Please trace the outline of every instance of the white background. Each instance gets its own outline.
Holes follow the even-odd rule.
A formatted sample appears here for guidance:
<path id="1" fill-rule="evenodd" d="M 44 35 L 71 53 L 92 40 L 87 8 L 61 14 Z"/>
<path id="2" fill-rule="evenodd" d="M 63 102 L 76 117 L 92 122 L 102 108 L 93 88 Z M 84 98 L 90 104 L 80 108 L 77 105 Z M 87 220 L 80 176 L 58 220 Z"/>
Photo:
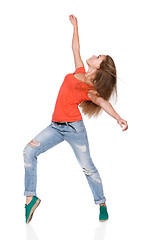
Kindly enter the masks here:
<path id="1" fill-rule="evenodd" d="M 0 234 L 6 240 L 11 238 L 32 240 L 51 239 L 82 239 L 99 240 L 106 239 L 111 240 L 160 239 L 160 234 L 158 230 L 160 222 L 159 161 L 159 112 L 159 59 L 160 49 L 158 1 L 130 1 L 124 0 L 100 1 L 46 1 L 0 0 L 0 91 L 1 117 L 0 132 L 1 138 L 0 197 L 1 229 Z M 41 203 L 35 212 L 32 221 L 27 226 L 25 222 L 24 171 L 23 150 L 27 143 L 50 123 L 58 91 L 66 74 L 74 72 L 75 68 L 71 46 L 73 33 L 73 27 L 69 19 L 69 14 L 74 14 L 78 20 L 81 56 L 87 70 L 86 60 L 93 55 L 108 54 L 114 59 L 117 68 L 118 80 L 118 102 L 112 105 L 119 115 L 128 122 L 129 129 L 124 132 L 113 118 L 104 112 L 97 118 L 89 119 L 83 115 L 83 119 L 87 130 L 90 148 L 91 157 L 101 176 L 110 219 L 103 223 L 99 222 L 99 206 L 95 205 L 91 191 L 84 175 L 69 144 L 64 142 L 47 151 L 38 157 L 38 169 L 37 196 L 41 199 Z"/>

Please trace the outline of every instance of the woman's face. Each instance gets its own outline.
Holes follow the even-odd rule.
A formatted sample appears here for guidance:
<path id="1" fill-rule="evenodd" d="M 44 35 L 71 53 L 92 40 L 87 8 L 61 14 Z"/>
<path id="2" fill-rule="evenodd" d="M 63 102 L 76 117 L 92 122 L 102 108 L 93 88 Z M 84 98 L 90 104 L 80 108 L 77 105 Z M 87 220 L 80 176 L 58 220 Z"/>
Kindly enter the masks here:
<path id="1" fill-rule="evenodd" d="M 94 68 L 99 69 L 101 62 L 106 59 L 106 56 L 104 55 L 99 55 L 97 56 L 93 55 L 92 57 L 86 60 L 87 64 L 91 67 Z"/>

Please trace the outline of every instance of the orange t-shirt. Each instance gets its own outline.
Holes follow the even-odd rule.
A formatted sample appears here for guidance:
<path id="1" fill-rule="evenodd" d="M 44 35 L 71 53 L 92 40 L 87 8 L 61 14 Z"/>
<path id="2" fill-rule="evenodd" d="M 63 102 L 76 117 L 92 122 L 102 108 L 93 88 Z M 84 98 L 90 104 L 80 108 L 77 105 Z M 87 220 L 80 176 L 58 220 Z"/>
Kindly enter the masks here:
<path id="1" fill-rule="evenodd" d="M 86 73 L 85 68 L 83 67 L 78 67 L 75 72 L 66 75 L 62 84 L 59 91 L 55 105 L 54 111 L 52 115 L 52 121 L 57 122 L 59 121 L 64 122 L 72 122 L 82 120 L 82 116 L 78 106 L 82 101 L 91 101 L 87 95 L 87 92 L 92 88 L 93 90 L 93 86 L 85 83 L 77 79 L 73 74 L 76 73 Z"/>

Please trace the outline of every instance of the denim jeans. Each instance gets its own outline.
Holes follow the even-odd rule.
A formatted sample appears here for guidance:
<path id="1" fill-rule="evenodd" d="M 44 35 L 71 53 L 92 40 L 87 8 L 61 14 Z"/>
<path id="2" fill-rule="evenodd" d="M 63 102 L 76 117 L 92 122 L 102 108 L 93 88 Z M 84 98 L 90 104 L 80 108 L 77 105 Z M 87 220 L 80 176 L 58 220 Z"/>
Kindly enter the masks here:
<path id="1" fill-rule="evenodd" d="M 55 122 L 51 121 L 51 124 L 39 133 L 36 137 L 32 139 L 32 142 L 29 142 L 25 147 L 23 151 L 24 161 L 25 175 L 24 182 L 25 180 L 24 186 L 25 184 L 24 196 L 36 196 L 37 174 L 37 156 L 58 144 L 65 140 L 69 143 L 72 148 L 79 163 L 87 179 L 89 185 L 92 192 L 95 204 L 105 203 L 106 199 L 103 192 L 102 181 L 98 171 L 94 164 L 90 155 L 89 145 L 88 141 L 87 132 L 83 120 L 79 121 L 71 122 L 66 122 L 65 121 L 66 125 L 59 125 Z"/>

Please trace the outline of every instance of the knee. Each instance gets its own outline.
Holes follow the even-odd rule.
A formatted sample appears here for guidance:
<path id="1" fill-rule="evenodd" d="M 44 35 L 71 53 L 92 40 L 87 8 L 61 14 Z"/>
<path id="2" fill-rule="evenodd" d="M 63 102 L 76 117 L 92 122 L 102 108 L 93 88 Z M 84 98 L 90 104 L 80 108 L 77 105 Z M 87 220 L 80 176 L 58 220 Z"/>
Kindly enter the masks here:
<path id="1" fill-rule="evenodd" d="M 37 147 L 40 146 L 40 143 L 34 140 L 31 140 L 25 147 L 23 150 L 24 161 L 24 165 L 27 167 L 31 167 L 32 166 L 32 162 L 33 162 L 36 156 L 37 151 Z"/>
<path id="2" fill-rule="evenodd" d="M 93 180 L 99 183 L 101 183 L 101 179 L 98 171 L 96 168 L 93 170 L 89 170 L 83 167 L 83 172 L 86 173 L 84 174 L 88 176 Z"/>
<path id="3" fill-rule="evenodd" d="M 24 163 L 24 167 L 31 167 L 32 165 L 32 158 L 28 147 L 28 143 L 23 150 Z"/>
<path id="4" fill-rule="evenodd" d="M 24 154 L 28 152 L 34 152 L 36 150 L 37 152 L 37 147 L 40 146 L 40 143 L 32 139 L 25 147 L 23 150 L 23 152 Z"/>

